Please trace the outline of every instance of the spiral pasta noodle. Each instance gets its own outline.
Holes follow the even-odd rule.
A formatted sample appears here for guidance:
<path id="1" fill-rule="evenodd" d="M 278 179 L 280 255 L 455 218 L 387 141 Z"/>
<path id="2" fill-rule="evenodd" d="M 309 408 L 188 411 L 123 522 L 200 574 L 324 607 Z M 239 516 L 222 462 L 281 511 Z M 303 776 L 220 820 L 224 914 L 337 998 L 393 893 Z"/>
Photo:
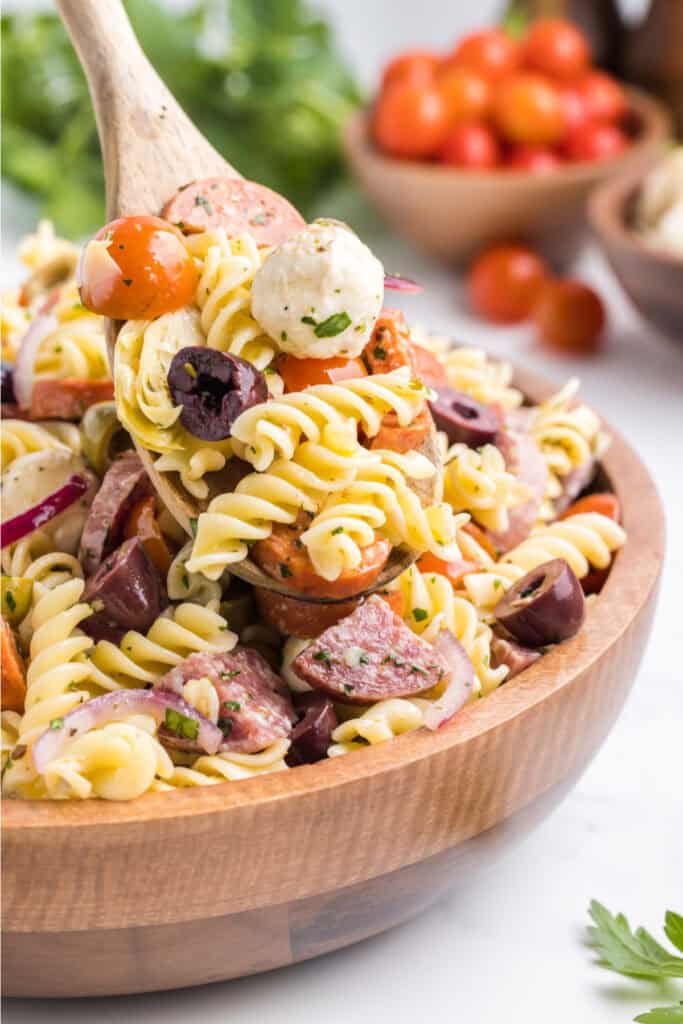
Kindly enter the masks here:
<path id="1" fill-rule="evenodd" d="M 554 558 L 562 558 L 568 563 L 579 579 L 587 575 L 591 568 L 602 569 L 609 567 L 613 553 L 625 544 L 626 534 L 622 527 L 607 516 L 597 513 L 585 513 L 571 516 L 558 522 L 536 528 L 528 538 L 505 555 L 501 561 L 522 569 L 525 573 Z"/>
<path id="2" fill-rule="evenodd" d="M 52 223 L 48 220 L 42 219 L 38 224 L 35 232 L 24 237 L 18 248 L 18 255 L 22 263 L 33 272 L 39 270 L 49 264 L 61 259 L 72 263 L 74 272 L 78 259 L 78 248 L 70 242 L 57 236 Z"/>
<path id="3" fill-rule="evenodd" d="M 423 725 L 425 711 L 429 706 L 429 702 L 419 698 L 390 698 L 374 704 L 357 717 L 346 720 L 336 727 L 332 734 L 333 743 L 328 749 L 328 757 L 335 757 L 349 753 L 369 745 L 376 745 L 417 729 Z"/>
<path id="4" fill-rule="evenodd" d="M 227 781 L 237 781 L 289 769 L 285 759 L 291 742 L 286 739 L 279 739 L 259 753 L 245 754 L 230 752 L 213 755 L 203 755 L 193 760 L 187 765 L 179 764 L 174 767 L 171 776 L 156 781 L 151 787 L 153 791 L 160 792 L 180 788 L 185 788 L 216 784 Z M 183 760 L 181 754 L 178 759 Z"/>
<path id="5" fill-rule="evenodd" d="M 187 570 L 187 563 L 191 554 L 193 545 L 191 539 L 180 549 L 174 558 L 167 574 L 166 587 L 169 598 L 173 601 L 191 601 L 203 606 L 208 606 L 216 610 L 220 601 L 222 589 L 221 584 L 216 581 L 210 581 L 200 573 L 192 573 Z"/>
<path id="6" fill-rule="evenodd" d="M 0 471 L 5 472 L 15 460 L 24 455 L 55 448 L 59 449 L 68 448 L 76 454 L 80 454 L 80 439 L 78 428 L 71 424 L 63 424 L 35 423 L 21 419 L 5 418 L 0 423 Z"/>
<path id="7" fill-rule="evenodd" d="M 574 399 L 579 387 L 579 381 L 573 377 L 560 391 L 536 409 L 531 422 L 530 432 L 544 456 L 550 471 L 560 477 L 604 454 L 608 442 L 599 418 L 589 407 L 583 404 L 575 404 Z"/>
<path id="8" fill-rule="evenodd" d="M 52 311 L 57 320 L 57 327 L 42 340 L 38 349 L 34 369 L 35 380 L 74 378 L 86 380 L 106 379 L 110 377 L 107 355 L 103 318 L 90 312 L 81 304 L 75 282 L 65 287 Z"/>
<path id="9" fill-rule="evenodd" d="M 504 410 L 512 410 L 521 405 L 523 397 L 520 391 L 511 386 L 514 371 L 509 363 L 491 359 L 482 349 L 456 346 L 451 339 L 430 334 L 417 327 L 412 327 L 410 331 L 411 339 L 417 344 L 427 349 L 437 356 L 444 367 L 449 385 L 453 388 L 469 395 L 476 400 L 486 404 L 500 405 Z"/>
<path id="10" fill-rule="evenodd" d="M 480 449 L 475 450 L 463 444 L 455 444 L 446 453 L 444 476 L 444 498 L 456 512 L 469 512 L 475 521 L 484 527 L 496 531 L 506 531 L 509 525 L 509 510 L 526 501 L 531 495 L 530 489 L 507 470 L 502 453 L 493 445 L 485 445 Z"/>

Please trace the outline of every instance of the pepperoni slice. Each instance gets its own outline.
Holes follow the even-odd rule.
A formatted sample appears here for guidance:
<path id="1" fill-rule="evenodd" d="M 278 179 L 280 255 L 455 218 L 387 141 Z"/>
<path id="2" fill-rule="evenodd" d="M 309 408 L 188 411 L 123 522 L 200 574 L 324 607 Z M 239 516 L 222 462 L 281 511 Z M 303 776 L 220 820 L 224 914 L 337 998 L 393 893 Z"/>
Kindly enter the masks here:
<path id="1" fill-rule="evenodd" d="M 321 604 L 293 598 L 283 594 L 255 587 L 255 596 L 259 610 L 264 621 L 285 636 L 294 636 L 302 638 L 312 638 L 318 636 L 326 629 L 354 611 L 359 603 L 358 599 L 330 604 Z"/>
<path id="2" fill-rule="evenodd" d="M 305 222 L 299 213 L 284 197 L 262 185 L 239 178 L 211 178 L 191 182 L 179 190 L 163 207 L 161 215 L 186 233 L 198 233 L 211 228 L 224 228 L 229 238 L 248 232 L 261 246 L 274 246 L 280 244 L 305 226 Z"/>
<path id="3" fill-rule="evenodd" d="M 113 400 L 114 388 L 112 379 L 92 380 L 73 378 L 41 379 L 34 383 L 31 400 L 30 419 L 34 420 L 47 419 L 58 419 L 73 420 L 80 419 L 89 406 L 96 403 Z"/>

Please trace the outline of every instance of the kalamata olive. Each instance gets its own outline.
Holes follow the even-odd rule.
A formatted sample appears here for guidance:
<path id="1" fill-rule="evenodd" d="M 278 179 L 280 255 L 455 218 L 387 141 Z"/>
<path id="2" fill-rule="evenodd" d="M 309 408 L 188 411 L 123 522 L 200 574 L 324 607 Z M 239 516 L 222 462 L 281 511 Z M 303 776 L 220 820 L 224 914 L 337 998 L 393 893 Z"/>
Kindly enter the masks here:
<path id="1" fill-rule="evenodd" d="M 192 346 L 180 349 L 173 358 L 168 373 L 168 383 L 174 403 L 183 407 L 179 422 L 193 435 L 206 441 L 217 441 L 229 437 L 233 423 L 244 410 L 268 398 L 265 376 L 251 364 L 242 358 L 205 347 Z"/>
<path id="2" fill-rule="evenodd" d="M 82 600 L 92 605 L 95 613 L 80 624 L 83 631 L 96 640 L 105 639 L 118 643 L 126 631 L 131 629 L 146 632 L 166 605 L 166 595 L 157 571 L 149 559 L 139 538 L 135 537 L 125 542 L 104 561 L 96 573 L 87 581 Z"/>
<path id="3" fill-rule="evenodd" d="M 464 393 L 448 387 L 439 386 L 435 388 L 437 399 L 429 403 L 436 426 L 447 434 L 449 443 L 462 443 L 475 448 L 488 443 L 494 443 L 497 432 L 501 426 L 501 418 L 494 409 L 479 402 Z"/>
<path id="4" fill-rule="evenodd" d="M 585 600 L 581 585 L 569 564 L 562 559 L 554 559 L 530 571 L 515 584 L 495 607 L 494 612 L 497 619 L 519 643 L 527 647 L 536 648 L 563 641 L 575 635 L 583 623 L 585 612 Z"/>
<path id="5" fill-rule="evenodd" d="M 13 370 L 13 366 L 3 361 L 0 364 L 0 399 L 2 404 L 16 404 L 16 399 L 14 391 Z"/>
<path id="6" fill-rule="evenodd" d="M 302 716 L 292 732 L 290 750 L 287 756 L 287 761 L 290 766 L 316 762 L 324 758 L 331 743 L 331 736 L 338 723 L 336 714 L 331 700 L 322 693 L 298 693 L 294 698 L 296 711 Z"/>

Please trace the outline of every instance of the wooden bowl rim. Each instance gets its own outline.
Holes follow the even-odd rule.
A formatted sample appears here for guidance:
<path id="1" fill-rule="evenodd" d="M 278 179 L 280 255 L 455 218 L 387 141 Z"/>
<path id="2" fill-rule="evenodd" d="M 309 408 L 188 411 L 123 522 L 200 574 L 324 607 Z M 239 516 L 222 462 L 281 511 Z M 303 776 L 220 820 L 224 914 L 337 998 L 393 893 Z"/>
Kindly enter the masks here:
<path id="1" fill-rule="evenodd" d="M 533 174 L 527 171 L 499 168 L 486 172 L 463 170 L 440 164 L 413 160 L 401 160 L 384 155 L 371 142 L 369 129 L 370 111 L 364 108 L 355 112 L 348 120 L 343 130 L 343 139 L 349 152 L 362 156 L 367 163 L 373 162 L 377 170 L 402 175 L 405 180 L 409 178 L 415 183 L 422 177 L 425 185 L 442 184 L 447 181 L 472 187 L 499 186 L 503 180 L 511 189 L 525 190 L 588 183 L 612 176 L 625 166 L 646 155 L 654 143 L 666 139 L 671 133 L 672 121 L 666 107 L 649 93 L 629 85 L 625 90 L 628 97 L 630 110 L 640 118 L 642 126 L 641 132 L 625 152 L 611 159 L 590 162 L 568 163 L 546 174 Z"/>
<path id="2" fill-rule="evenodd" d="M 29 829 L 95 828 L 172 819 L 188 819 L 247 806 L 252 808 L 353 783 L 385 773 L 396 772 L 457 745 L 472 742 L 527 713 L 581 676 L 609 650 L 621 637 L 655 589 L 663 560 L 665 529 L 663 509 L 654 484 L 642 461 L 619 433 L 605 423 L 613 440 L 602 464 L 621 502 L 623 522 L 630 539 L 616 558 L 605 587 L 576 638 L 559 645 L 513 681 L 459 712 L 452 722 L 435 732 L 422 729 L 381 745 L 293 770 L 241 781 L 237 786 L 231 782 L 146 795 L 133 801 L 117 803 L 96 800 L 67 802 L 3 800 L 3 829 L 7 834 Z M 517 370 L 514 383 L 537 402 L 557 390 L 554 384 L 526 370 Z M 609 597 L 619 594 L 619 602 L 610 602 Z"/>

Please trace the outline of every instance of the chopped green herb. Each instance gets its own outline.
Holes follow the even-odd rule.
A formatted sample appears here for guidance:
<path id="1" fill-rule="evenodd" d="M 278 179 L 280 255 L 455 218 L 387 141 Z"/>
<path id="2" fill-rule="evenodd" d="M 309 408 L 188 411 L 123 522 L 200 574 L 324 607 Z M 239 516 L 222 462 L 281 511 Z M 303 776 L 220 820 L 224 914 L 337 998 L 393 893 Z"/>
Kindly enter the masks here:
<path id="1" fill-rule="evenodd" d="M 229 700 L 223 702 L 222 707 L 225 709 L 237 712 L 241 710 L 241 705 L 238 701 Z"/>
<path id="2" fill-rule="evenodd" d="M 360 653 L 359 658 L 359 664 L 364 665 L 368 664 L 369 662 L 369 658 L 367 654 L 364 651 Z"/>
<path id="3" fill-rule="evenodd" d="M 212 215 L 214 213 L 214 209 L 212 205 L 208 199 L 200 194 L 195 197 L 194 204 L 201 207 L 205 210 L 208 215 Z"/>
<path id="4" fill-rule="evenodd" d="M 331 535 L 334 536 L 343 533 L 344 531 L 342 526 L 338 526 L 331 531 Z"/>
<path id="5" fill-rule="evenodd" d="M 199 722 L 192 718 L 183 714 L 172 708 L 167 708 L 165 712 L 164 725 L 171 732 L 178 736 L 192 740 L 197 738 L 199 730 Z"/>
<path id="6" fill-rule="evenodd" d="M 59 730 L 63 727 L 64 723 L 63 717 L 56 717 L 50 721 L 49 726 L 50 729 L 55 731 Z"/>
<path id="7" fill-rule="evenodd" d="M 415 674 L 428 675 L 427 670 L 418 665 L 414 664 L 410 668 L 411 674 Z"/>
<path id="8" fill-rule="evenodd" d="M 376 345 L 373 351 L 373 356 L 378 360 L 385 360 L 387 356 L 386 350 L 382 346 Z"/>
<path id="9" fill-rule="evenodd" d="M 413 608 L 412 613 L 414 618 L 416 622 L 421 622 L 427 619 L 429 614 L 427 610 L 423 608 Z"/>
<path id="10" fill-rule="evenodd" d="M 225 737 L 229 736 L 233 728 L 234 724 L 234 720 L 229 717 L 220 717 L 217 722 L 218 727 Z"/>
<path id="11" fill-rule="evenodd" d="M 292 571 L 286 563 L 280 563 L 279 566 L 280 573 L 283 578 L 287 578 L 292 576 Z"/>
<path id="12" fill-rule="evenodd" d="M 340 313 L 334 314 L 319 323 L 315 326 L 314 333 L 318 338 L 334 337 L 340 334 L 350 326 L 351 319 L 346 311 Z"/>
<path id="13" fill-rule="evenodd" d="M 5 595 L 5 600 L 8 607 L 11 612 L 14 612 L 16 609 L 16 602 L 12 592 L 8 590 Z"/>
<path id="14" fill-rule="evenodd" d="M 309 316 L 305 316 L 300 319 L 302 323 L 316 327 L 317 323 L 313 317 Z"/>
<path id="15" fill-rule="evenodd" d="M 236 669 L 225 672 L 220 672 L 220 678 L 230 680 L 241 674 L 241 670 Z"/>
<path id="16" fill-rule="evenodd" d="M 343 686 L 344 691 L 348 694 L 350 694 L 353 690 L 354 689 L 353 685 L 345 683 Z"/>
<path id="17" fill-rule="evenodd" d="M 323 649 L 323 650 L 316 651 L 313 655 L 313 659 L 317 661 L 322 662 L 328 665 L 331 664 L 331 657 L 329 651 Z"/>
<path id="18" fill-rule="evenodd" d="M 181 578 L 182 583 L 185 589 L 189 589 L 189 578 L 187 572 L 183 572 Z"/>
<path id="19" fill-rule="evenodd" d="M 282 341 L 287 341 L 288 337 L 287 331 L 283 330 L 282 329 L 280 336 L 280 337 Z"/>
<path id="20" fill-rule="evenodd" d="M 133 282 L 132 278 L 124 278 L 123 280 L 122 278 L 122 283 L 126 286 L 131 286 Z"/>
<path id="21" fill-rule="evenodd" d="M 198 517 L 190 517 L 189 520 L 190 529 L 193 537 L 197 537 Z"/>

